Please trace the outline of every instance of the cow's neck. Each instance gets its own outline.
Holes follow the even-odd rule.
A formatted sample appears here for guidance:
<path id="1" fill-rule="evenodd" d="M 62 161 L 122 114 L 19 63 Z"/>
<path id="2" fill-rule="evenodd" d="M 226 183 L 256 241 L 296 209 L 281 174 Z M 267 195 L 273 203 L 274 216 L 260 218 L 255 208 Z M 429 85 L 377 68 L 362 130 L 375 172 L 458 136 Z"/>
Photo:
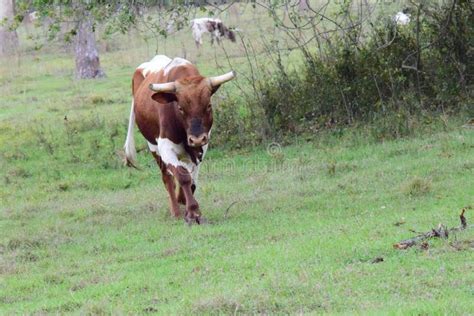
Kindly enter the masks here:
<path id="1" fill-rule="evenodd" d="M 197 165 L 198 164 L 202 161 L 203 157 L 204 153 L 205 155 L 204 148 L 202 148 L 206 146 L 195 147 L 192 147 L 188 146 L 186 142 L 184 143 L 184 147 L 186 151 L 189 155 L 193 163 Z"/>

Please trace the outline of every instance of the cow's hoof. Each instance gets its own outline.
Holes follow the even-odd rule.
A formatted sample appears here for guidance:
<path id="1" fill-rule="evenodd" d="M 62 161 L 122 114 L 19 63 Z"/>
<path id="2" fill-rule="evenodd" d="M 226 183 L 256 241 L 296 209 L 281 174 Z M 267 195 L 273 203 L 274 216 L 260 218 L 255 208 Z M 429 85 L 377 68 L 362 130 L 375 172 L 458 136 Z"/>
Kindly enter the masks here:
<path id="1" fill-rule="evenodd" d="M 210 224 L 209 220 L 206 218 L 201 216 L 199 219 L 199 224 L 201 225 L 205 225 Z"/>
<path id="2" fill-rule="evenodd" d="M 184 219 L 185 223 L 189 226 L 193 225 L 194 220 L 187 218 L 189 217 L 184 217 Z"/>
<path id="3" fill-rule="evenodd" d="M 198 218 L 195 219 L 185 218 L 185 223 L 189 226 L 191 226 L 196 223 L 196 224 L 200 225 L 201 224 L 201 220 Z"/>
<path id="4" fill-rule="evenodd" d="M 201 215 L 197 213 L 187 213 L 185 217 L 184 218 L 185 222 L 189 225 L 191 225 L 194 223 L 201 224 L 202 220 Z"/>

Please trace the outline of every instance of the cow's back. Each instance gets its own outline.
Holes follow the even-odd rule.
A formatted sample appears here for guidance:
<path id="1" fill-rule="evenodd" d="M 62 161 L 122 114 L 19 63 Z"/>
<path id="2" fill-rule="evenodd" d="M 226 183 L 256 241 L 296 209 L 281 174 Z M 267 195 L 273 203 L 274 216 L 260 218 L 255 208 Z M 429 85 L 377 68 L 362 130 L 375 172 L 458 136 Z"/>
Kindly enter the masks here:
<path id="1" fill-rule="evenodd" d="M 134 106 L 135 118 L 137 125 L 141 132 L 148 142 L 154 144 L 156 143 L 155 139 L 159 134 L 160 131 L 158 121 L 159 123 L 159 113 L 158 108 L 154 105 L 155 101 L 151 97 L 153 93 L 148 87 L 149 83 L 154 82 L 163 81 L 163 70 L 172 60 L 166 56 L 162 55 L 156 55 L 151 61 L 143 63 L 136 68 L 132 81 L 132 90 L 134 101 Z"/>
<path id="2" fill-rule="evenodd" d="M 146 77 L 151 74 L 155 74 L 166 67 L 166 66 L 172 62 L 170 58 L 164 55 L 156 55 L 151 61 L 143 63 L 137 67 L 133 77 L 132 84 L 132 92 L 135 97 L 135 92 L 137 92 L 139 87 L 140 87 Z"/>

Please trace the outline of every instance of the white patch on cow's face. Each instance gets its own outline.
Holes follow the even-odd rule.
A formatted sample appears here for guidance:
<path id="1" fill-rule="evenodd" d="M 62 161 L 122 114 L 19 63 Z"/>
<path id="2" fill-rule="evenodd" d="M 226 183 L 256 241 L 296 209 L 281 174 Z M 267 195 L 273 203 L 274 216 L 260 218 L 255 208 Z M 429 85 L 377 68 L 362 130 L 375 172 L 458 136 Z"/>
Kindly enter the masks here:
<path id="1" fill-rule="evenodd" d="M 164 69 L 164 75 L 167 75 L 173 68 L 184 65 L 191 64 L 188 60 L 182 58 L 176 57 L 169 63 L 168 63 Z"/>
<path id="2" fill-rule="evenodd" d="M 138 65 L 137 70 L 140 69 L 144 77 L 151 73 L 155 73 L 158 72 L 163 69 L 169 64 L 173 61 L 168 57 L 164 55 L 156 55 L 151 61 L 143 63 L 139 66 Z"/>
<path id="3" fill-rule="evenodd" d="M 182 144 L 177 144 L 166 138 L 158 138 L 157 141 L 158 154 L 163 162 L 168 165 L 169 164 L 175 167 L 182 166 L 192 174 L 197 167 L 192 161 Z"/>

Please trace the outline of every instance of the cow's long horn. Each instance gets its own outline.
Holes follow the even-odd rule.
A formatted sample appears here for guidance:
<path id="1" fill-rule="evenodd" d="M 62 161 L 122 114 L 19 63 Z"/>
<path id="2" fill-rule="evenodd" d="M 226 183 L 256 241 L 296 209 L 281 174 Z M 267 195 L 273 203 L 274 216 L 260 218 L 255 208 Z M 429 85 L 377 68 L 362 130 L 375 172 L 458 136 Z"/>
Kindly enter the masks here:
<path id="1" fill-rule="evenodd" d="M 220 85 L 224 83 L 233 79 L 236 75 L 235 71 L 231 71 L 223 75 L 214 77 L 210 77 L 209 80 L 212 87 L 215 87 Z"/>
<path id="2" fill-rule="evenodd" d="M 168 93 L 172 92 L 176 92 L 176 86 L 175 82 L 169 82 L 167 83 L 150 84 L 149 86 L 149 89 L 156 92 L 168 92 Z"/>

